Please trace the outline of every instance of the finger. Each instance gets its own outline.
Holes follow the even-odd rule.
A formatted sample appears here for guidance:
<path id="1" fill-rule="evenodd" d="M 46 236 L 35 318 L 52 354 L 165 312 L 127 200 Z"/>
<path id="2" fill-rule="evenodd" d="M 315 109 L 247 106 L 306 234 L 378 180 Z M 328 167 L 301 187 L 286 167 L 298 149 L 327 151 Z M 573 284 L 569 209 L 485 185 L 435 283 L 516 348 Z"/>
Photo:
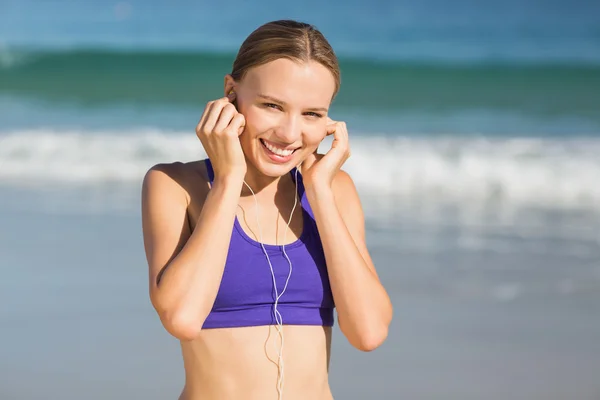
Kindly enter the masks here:
<path id="1" fill-rule="evenodd" d="M 242 113 L 237 113 L 233 118 L 227 128 L 229 132 L 237 134 L 237 136 L 241 135 L 243 132 L 246 124 L 245 123 L 245 118 Z"/>
<path id="2" fill-rule="evenodd" d="M 328 136 L 335 133 L 337 128 L 337 122 L 335 121 L 330 122 L 332 123 L 328 123 L 328 124 L 326 127 L 326 135 Z"/>
<path id="3" fill-rule="evenodd" d="M 213 130 L 215 132 L 224 132 L 230 124 L 231 122 L 238 113 L 234 106 L 229 103 L 224 106 L 221 111 L 216 124 Z"/>
<path id="4" fill-rule="evenodd" d="M 199 121 L 196 127 L 196 131 L 200 131 L 205 124 L 208 117 L 209 111 L 210 113 L 210 108 L 212 107 L 213 101 L 209 101 L 211 102 L 207 102 L 207 103 Z"/>
<path id="5" fill-rule="evenodd" d="M 338 133 L 338 139 L 339 139 L 347 143 L 348 141 L 348 133 L 347 126 L 345 122 L 338 122 L 338 129 L 336 130 Z"/>
<path id="6" fill-rule="evenodd" d="M 204 129 L 208 132 L 214 132 L 214 129 L 219 119 L 221 112 L 225 106 L 225 105 L 230 104 L 227 98 L 221 98 L 221 99 L 214 101 L 210 108 L 204 125 Z"/>
<path id="7" fill-rule="evenodd" d="M 343 122 L 337 122 L 334 134 L 334 140 L 331 147 L 338 147 L 344 149 L 348 148 L 348 134 L 346 124 Z"/>

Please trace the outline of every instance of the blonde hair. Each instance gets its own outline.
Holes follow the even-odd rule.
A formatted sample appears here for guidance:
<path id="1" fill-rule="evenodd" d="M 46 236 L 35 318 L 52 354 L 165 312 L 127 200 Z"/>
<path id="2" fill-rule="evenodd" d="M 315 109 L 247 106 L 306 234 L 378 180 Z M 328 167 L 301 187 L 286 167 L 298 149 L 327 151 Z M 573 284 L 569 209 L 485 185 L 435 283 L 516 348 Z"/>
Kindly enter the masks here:
<path id="1" fill-rule="evenodd" d="M 335 89 L 333 97 L 338 93 L 341 82 L 341 75 L 337 57 L 332 48 L 321 32 L 312 25 L 292 20 L 279 20 L 266 23 L 255 30 L 248 36 L 242 44 L 234 61 L 231 75 L 236 81 L 240 81 L 249 69 L 282 58 L 286 58 L 292 61 L 301 62 L 315 61 L 327 68 L 333 75 L 335 82 Z"/>

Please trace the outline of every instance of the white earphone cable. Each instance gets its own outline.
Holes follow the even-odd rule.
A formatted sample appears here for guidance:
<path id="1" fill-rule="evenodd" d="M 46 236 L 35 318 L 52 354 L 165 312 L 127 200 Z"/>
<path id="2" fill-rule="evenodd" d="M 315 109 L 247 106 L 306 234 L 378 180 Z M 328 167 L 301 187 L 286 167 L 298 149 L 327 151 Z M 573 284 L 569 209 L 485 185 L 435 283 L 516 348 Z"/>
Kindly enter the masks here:
<path id="1" fill-rule="evenodd" d="M 280 336 L 281 344 L 278 353 L 278 369 L 279 374 L 277 386 L 279 400 L 283 399 L 284 375 L 283 348 L 284 346 L 283 321 L 282 315 L 277 308 L 281 297 L 286 291 L 292 272 L 292 263 L 285 250 L 285 244 L 288 230 L 292 220 L 297 203 L 298 197 L 297 184 L 298 174 L 298 170 L 296 167 L 294 178 L 295 189 L 294 204 L 288 221 L 283 240 L 282 251 L 289 265 L 289 272 L 284 286 L 280 294 L 278 291 L 276 279 L 273 267 L 267 251 L 263 244 L 262 229 L 260 224 L 259 207 L 257 199 L 255 194 L 251 187 L 244 181 L 244 183 L 248 188 L 252 194 L 255 202 L 256 214 L 256 218 L 259 234 L 259 242 L 268 262 L 272 278 L 275 295 L 273 310 L 274 317 L 277 324 L 277 330 Z"/>

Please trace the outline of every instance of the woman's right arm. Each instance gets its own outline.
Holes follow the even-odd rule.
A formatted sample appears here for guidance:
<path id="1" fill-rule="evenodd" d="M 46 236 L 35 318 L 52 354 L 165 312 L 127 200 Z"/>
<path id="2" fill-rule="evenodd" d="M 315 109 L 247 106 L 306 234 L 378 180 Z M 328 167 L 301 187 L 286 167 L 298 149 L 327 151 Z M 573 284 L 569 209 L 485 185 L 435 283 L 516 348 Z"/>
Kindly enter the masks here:
<path id="1" fill-rule="evenodd" d="M 214 303 L 221 280 L 228 251 L 236 210 L 243 180 L 232 179 L 221 181 L 215 181 L 212 188 L 208 193 L 194 231 L 190 234 L 187 219 L 187 201 L 184 190 L 165 172 L 165 166 L 155 166 L 144 177 L 142 196 L 142 222 L 145 248 L 150 272 L 150 295 L 151 301 L 167 331 L 180 340 L 191 340 L 197 336 Z M 178 167 L 175 163 L 168 167 Z"/>
<path id="2" fill-rule="evenodd" d="M 244 118 L 231 103 L 233 96 L 208 103 L 197 129 L 197 134 L 213 164 L 215 176 L 211 189 L 207 195 L 193 232 L 190 232 L 187 216 L 188 199 L 186 192 L 173 177 L 184 179 L 179 169 L 182 164 L 158 165 L 150 169 L 144 178 L 142 193 L 142 223 L 145 249 L 149 268 L 151 301 L 167 331 L 181 340 L 191 340 L 197 337 L 214 303 L 222 277 L 231 237 L 234 220 L 246 170 L 244 156 L 238 139 L 245 125 Z"/>

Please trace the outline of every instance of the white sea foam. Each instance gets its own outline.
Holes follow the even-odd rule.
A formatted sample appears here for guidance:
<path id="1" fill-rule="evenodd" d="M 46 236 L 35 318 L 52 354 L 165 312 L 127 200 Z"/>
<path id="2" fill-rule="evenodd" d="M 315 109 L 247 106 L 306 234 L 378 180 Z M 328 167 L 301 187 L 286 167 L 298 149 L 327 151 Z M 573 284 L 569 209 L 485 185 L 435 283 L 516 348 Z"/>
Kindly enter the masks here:
<path id="1" fill-rule="evenodd" d="M 389 136 L 365 134 L 353 136 L 351 140 L 352 154 L 345 167 L 364 194 L 380 197 L 385 202 L 407 201 L 414 202 L 448 201 L 485 204 L 494 203 L 518 206 L 569 209 L 600 209 L 600 138 L 497 138 L 402 136 Z M 149 167 L 159 162 L 188 161 L 205 157 L 205 153 L 193 132 L 170 132 L 159 129 L 141 129 L 124 131 L 58 131 L 50 129 L 12 131 L 0 134 L 0 185 L 23 186 L 58 184 L 85 186 L 111 183 L 138 184 Z M 327 141 L 320 150 L 326 150 Z"/>

